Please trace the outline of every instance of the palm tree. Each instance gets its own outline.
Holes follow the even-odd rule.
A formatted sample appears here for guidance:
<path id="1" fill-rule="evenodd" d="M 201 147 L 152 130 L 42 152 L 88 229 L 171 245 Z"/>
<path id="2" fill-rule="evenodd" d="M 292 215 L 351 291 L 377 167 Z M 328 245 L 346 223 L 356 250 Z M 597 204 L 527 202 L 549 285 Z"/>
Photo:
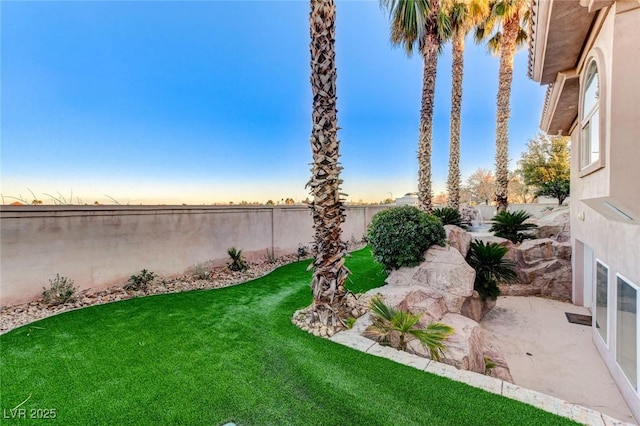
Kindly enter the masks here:
<path id="1" fill-rule="evenodd" d="M 393 44 L 403 46 L 408 56 L 412 55 L 414 49 L 417 45 L 423 57 L 423 77 L 422 100 L 420 119 L 418 157 L 419 166 L 418 175 L 418 204 L 422 210 L 431 211 L 432 186 L 431 181 L 431 161 L 433 122 L 433 111 L 435 95 L 435 87 L 438 56 L 443 42 L 448 36 L 450 29 L 448 17 L 440 12 L 440 0 L 380 0 L 381 5 L 389 10 L 391 21 L 391 32 L 390 39 Z"/>
<path id="2" fill-rule="evenodd" d="M 449 168 L 447 185 L 448 199 L 448 206 L 458 209 L 460 202 L 460 191 L 461 177 L 459 164 L 460 160 L 460 136 L 461 114 L 462 87 L 464 63 L 463 61 L 466 35 L 474 26 L 488 15 L 489 9 L 488 0 L 445 0 L 443 7 L 444 13 L 449 17 L 451 25 L 452 60 L 452 82 L 450 128 L 450 145 Z"/>
<path id="3" fill-rule="evenodd" d="M 347 317 L 346 310 L 342 304 L 345 295 L 344 282 L 349 272 L 344 265 L 344 257 L 346 253 L 346 245 L 341 238 L 341 225 L 345 220 L 345 212 L 340 191 L 340 180 L 339 148 L 336 100 L 335 27 L 335 5 L 333 0 L 311 0 L 310 22 L 311 82 L 313 101 L 312 120 L 313 124 L 310 140 L 313 157 L 312 176 L 307 184 L 313 197 L 311 205 L 314 227 L 314 272 L 311 284 L 314 301 L 311 313 L 311 323 L 320 321 L 323 325 L 339 327 L 342 320 Z"/>
<path id="4" fill-rule="evenodd" d="M 497 100 L 496 127 L 496 192 L 495 197 L 499 211 L 504 211 L 508 208 L 507 189 L 509 180 L 508 171 L 508 124 L 510 116 L 510 98 L 513 75 L 513 60 L 518 47 L 524 45 L 528 38 L 528 26 L 530 14 L 530 0 L 494 0 L 491 4 L 491 11 L 487 18 L 476 27 L 476 41 L 488 40 L 487 46 L 492 53 L 500 55 L 499 80 Z"/>

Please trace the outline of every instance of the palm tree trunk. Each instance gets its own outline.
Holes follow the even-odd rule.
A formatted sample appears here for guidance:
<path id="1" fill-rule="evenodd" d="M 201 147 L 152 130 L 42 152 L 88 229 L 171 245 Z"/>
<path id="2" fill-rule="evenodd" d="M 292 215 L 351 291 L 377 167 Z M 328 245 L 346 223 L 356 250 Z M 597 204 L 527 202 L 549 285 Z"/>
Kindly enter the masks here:
<path id="1" fill-rule="evenodd" d="M 510 98 L 513 75 L 513 62 L 516 50 L 516 42 L 519 26 L 519 15 L 517 15 L 506 20 L 503 27 L 504 29 L 500 50 L 501 50 L 499 73 L 499 82 L 497 100 L 496 148 L 496 155 L 495 159 L 496 171 L 496 190 L 495 199 L 497 203 L 498 212 L 506 210 L 508 206 L 507 191 L 509 178 L 508 177 L 508 145 L 509 141 L 508 134 L 508 125 L 510 117 Z"/>
<path id="2" fill-rule="evenodd" d="M 430 213 L 432 209 L 431 161 L 433 125 L 433 115 L 438 54 L 438 45 L 437 36 L 432 34 L 427 34 L 422 47 L 423 63 L 423 77 L 422 100 L 419 134 L 419 138 L 418 161 L 419 165 L 418 176 L 418 200 L 419 208 Z"/>
<path id="3" fill-rule="evenodd" d="M 339 148 L 336 101 L 335 28 L 335 5 L 333 0 L 311 0 L 310 24 L 311 82 L 313 96 L 312 127 L 310 142 L 313 156 L 312 176 L 307 184 L 313 197 L 311 205 L 314 227 L 314 273 L 311 284 L 314 301 L 310 322 L 320 321 L 323 325 L 340 326 L 340 320 L 346 316 L 342 304 L 345 293 L 344 282 L 349 272 L 344 265 L 344 256 L 346 252 L 346 245 L 341 238 L 341 225 L 345 219 L 345 210 L 341 199 L 340 186 L 342 182 L 339 175 L 342 168 L 339 163 Z"/>
<path id="4" fill-rule="evenodd" d="M 450 144 L 449 171 L 447 184 L 448 196 L 448 206 L 458 209 L 460 200 L 460 168 L 459 164 L 460 160 L 460 134 L 461 112 L 463 69 L 464 37 L 464 33 L 460 32 L 452 42 L 453 51 L 452 62 L 452 83 L 451 106 L 450 129 Z"/>

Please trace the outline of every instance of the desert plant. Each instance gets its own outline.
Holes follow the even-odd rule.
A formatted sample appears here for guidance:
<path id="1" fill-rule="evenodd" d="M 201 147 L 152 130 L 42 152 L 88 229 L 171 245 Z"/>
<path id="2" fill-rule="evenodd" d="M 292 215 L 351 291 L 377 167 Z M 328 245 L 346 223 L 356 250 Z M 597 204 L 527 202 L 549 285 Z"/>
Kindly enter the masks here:
<path id="1" fill-rule="evenodd" d="M 297 250 L 297 254 L 298 262 L 301 258 L 305 258 L 307 255 L 308 257 L 308 250 L 306 246 L 300 243 Z"/>
<path id="2" fill-rule="evenodd" d="M 368 241 L 375 259 L 387 269 L 397 269 L 403 266 L 414 266 L 424 260 L 424 252 L 433 244 L 444 244 L 446 234 L 441 221 L 437 218 L 412 206 L 401 206 L 387 209 L 374 215 L 368 229 Z"/>
<path id="3" fill-rule="evenodd" d="M 401 350 L 406 351 L 408 343 L 413 340 L 418 340 L 423 347 L 429 351 L 431 359 L 438 361 L 444 353 L 446 348 L 444 343 L 454 330 L 451 326 L 437 322 L 432 322 L 425 327 L 420 327 L 421 315 L 416 315 L 406 310 L 396 309 L 386 305 L 380 296 L 375 296 L 370 302 L 372 324 L 365 330 L 364 335 L 377 341 L 382 345 L 391 346 Z"/>
<path id="4" fill-rule="evenodd" d="M 514 243 L 520 243 L 525 239 L 534 238 L 528 231 L 537 228 L 537 225 L 530 223 L 526 223 L 524 222 L 532 216 L 523 210 L 512 212 L 502 211 L 497 214 L 491 219 L 494 223 L 490 229 L 496 236 L 508 239 Z"/>
<path id="5" fill-rule="evenodd" d="M 248 266 L 242 254 L 242 250 L 238 250 L 234 247 L 230 247 L 227 252 L 230 257 L 232 262 L 228 264 L 229 269 L 233 271 L 238 271 L 242 272 L 248 269 Z"/>
<path id="6" fill-rule="evenodd" d="M 77 289 L 74 285 L 74 281 L 67 277 L 58 275 L 57 273 L 55 279 L 49 280 L 50 284 L 49 288 L 43 287 L 43 291 L 42 296 L 46 304 L 57 305 L 65 303 L 68 301 L 72 300 Z"/>
<path id="7" fill-rule="evenodd" d="M 201 280 L 205 280 L 209 279 L 211 275 L 211 271 L 209 271 L 203 263 L 196 263 L 193 268 L 193 276 L 197 279 Z"/>
<path id="8" fill-rule="evenodd" d="M 443 225 L 454 225 L 464 229 L 468 229 L 469 223 L 463 220 L 459 210 L 451 207 L 444 207 L 442 208 L 437 208 L 433 210 L 432 214 L 440 219 Z"/>
<path id="9" fill-rule="evenodd" d="M 501 293 L 498 284 L 501 282 L 509 283 L 517 281 L 518 277 L 514 262 L 504 257 L 508 250 L 508 248 L 497 243 L 486 243 L 479 240 L 475 240 L 471 242 L 469 251 L 466 258 L 467 263 L 476 270 L 476 275 L 474 283 L 474 288 L 480 295 L 482 300 L 491 299 L 495 299 Z"/>
<path id="10" fill-rule="evenodd" d="M 274 251 L 270 251 L 267 247 L 266 252 L 266 261 L 271 264 L 275 264 L 277 260 L 276 256 Z"/>
<path id="11" fill-rule="evenodd" d="M 135 274 L 130 277 L 128 282 L 124 286 L 124 290 L 141 291 L 146 291 L 150 282 L 157 276 L 154 272 L 143 269 L 139 274 Z"/>

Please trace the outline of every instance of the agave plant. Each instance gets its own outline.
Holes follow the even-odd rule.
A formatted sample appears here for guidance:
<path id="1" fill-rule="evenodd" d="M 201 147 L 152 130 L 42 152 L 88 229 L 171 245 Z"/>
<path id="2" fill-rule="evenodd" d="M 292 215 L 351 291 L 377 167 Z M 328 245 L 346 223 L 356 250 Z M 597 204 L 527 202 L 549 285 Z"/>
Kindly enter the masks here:
<path id="1" fill-rule="evenodd" d="M 408 343 L 417 339 L 429 353 L 431 358 L 439 362 L 446 348 L 444 343 L 454 330 L 451 326 L 437 322 L 431 322 L 428 326 L 421 328 L 419 323 L 422 315 L 415 315 L 408 311 L 393 308 L 385 304 L 380 296 L 376 296 L 370 300 L 370 309 L 372 313 L 372 324 L 364 331 L 364 335 L 377 341 L 382 345 L 391 346 L 401 350 L 406 351 Z"/>
<path id="2" fill-rule="evenodd" d="M 437 208 L 433 210 L 432 214 L 440 219 L 443 225 L 453 225 L 457 226 L 466 230 L 470 224 L 466 221 L 463 221 L 462 217 L 460 213 L 457 209 L 450 207 L 445 207 L 441 208 Z"/>
<path id="3" fill-rule="evenodd" d="M 232 246 L 227 252 L 230 257 L 232 261 L 228 266 L 230 270 L 234 271 L 238 271 L 242 272 L 248 269 L 248 266 L 242 254 L 242 250 L 239 250 Z"/>
<path id="4" fill-rule="evenodd" d="M 492 218 L 493 224 L 490 229 L 496 236 L 508 239 L 515 243 L 519 243 L 526 239 L 534 237 L 528 231 L 537 228 L 537 225 L 530 223 L 523 223 L 532 216 L 523 210 L 512 212 L 502 211 Z"/>
<path id="5" fill-rule="evenodd" d="M 466 258 L 467 263 L 476 270 L 476 275 L 474 283 L 474 288 L 480 295 L 483 301 L 488 298 L 495 299 L 501 293 L 497 283 L 503 282 L 508 283 L 516 282 L 518 278 L 514 262 L 503 258 L 507 252 L 508 248 L 496 243 L 486 243 L 479 240 L 475 240 L 471 242 L 469 251 Z"/>

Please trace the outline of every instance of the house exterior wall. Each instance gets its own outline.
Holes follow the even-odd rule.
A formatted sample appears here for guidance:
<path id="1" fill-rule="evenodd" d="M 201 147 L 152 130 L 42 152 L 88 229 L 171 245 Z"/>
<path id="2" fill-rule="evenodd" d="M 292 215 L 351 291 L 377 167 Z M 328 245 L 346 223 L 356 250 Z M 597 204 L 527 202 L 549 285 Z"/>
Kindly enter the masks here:
<path id="1" fill-rule="evenodd" d="M 582 113 L 579 105 L 578 120 L 571 133 L 572 146 L 571 217 L 571 230 L 574 253 L 573 262 L 574 272 L 574 304 L 585 304 L 594 310 L 593 302 L 595 295 L 595 273 L 591 274 L 592 282 L 585 282 L 584 266 L 594 268 L 596 259 L 609 266 L 608 311 L 608 338 L 605 342 L 593 326 L 593 341 L 636 418 L 640 418 L 640 400 L 637 392 L 627 380 L 616 360 L 617 334 L 616 300 L 617 296 L 616 274 L 620 274 L 636 285 L 640 285 L 640 227 L 637 222 L 640 215 L 640 121 L 640 70 L 640 8 L 621 11 L 616 3 L 608 11 L 602 27 L 593 29 L 598 32 L 595 40 L 583 54 L 579 67 L 581 92 L 584 88 L 584 77 L 591 59 L 595 57 L 600 75 L 600 135 L 604 142 L 604 167 L 585 175 L 579 167 L 581 129 L 580 120 Z M 584 200 L 604 197 L 612 201 L 637 218 L 635 223 L 627 223 L 609 218 L 585 204 Z M 594 255 L 591 259 L 584 259 L 584 246 L 588 246 Z M 591 298 L 585 296 L 584 292 L 591 292 Z"/>
<path id="2" fill-rule="evenodd" d="M 197 263 L 213 260 L 216 264 L 224 264 L 228 260 L 227 249 L 235 245 L 251 260 L 265 259 L 267 249 L 275 251 L 276 255 L 295 253 L 300 243 L 309 246 L 313 240 L 313 224 L 310 210 L 307 206 L 207 207 L 143 207 L 25 206 L 0 209 L 0 306 L 26 302 L 40 298 L 44 286 L 57 274 L 71 278 L 80 289 L 99 288 L 124 284 L 130 276 L 144 268 L 163 275 L 176 275 L 182 273 Z M 361 239 L 372 216 L 389 206 L 349 206 L 346 210 L 347 219 L 343 226 L 343 240 Z"/>

